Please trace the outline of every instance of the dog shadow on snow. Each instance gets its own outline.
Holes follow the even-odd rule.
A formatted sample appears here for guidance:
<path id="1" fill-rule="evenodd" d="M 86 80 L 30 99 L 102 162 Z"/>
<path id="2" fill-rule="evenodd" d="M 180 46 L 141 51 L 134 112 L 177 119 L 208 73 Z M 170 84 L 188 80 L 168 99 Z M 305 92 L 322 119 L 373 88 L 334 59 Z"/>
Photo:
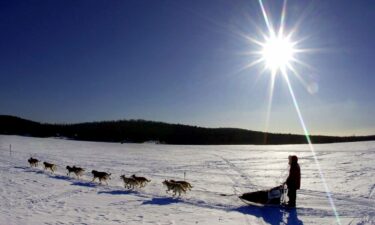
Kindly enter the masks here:
<path id="1" fill-rule="evenodd" d="M 156 197 L 146 200 L 142 200 L 142 205 L 168 205 L 181 202 L 181 200 L 177 198 L 167 197 Z M 98 194 L 102 194 L 119 195 L 135 195 L 139 197 L 142 197 L 147 198 L 149 197 L 142 194 L 142 193 L 135 190 L 111 190 L 109 191 L 99 191 Z"/>
<path id="2" fill-rule="evenodd" d="M 36 169 L 28 167 L 15 166 L 13 167 L 14 169 L 23 170 L 25 172 L 30 173 L 41 174 L 45 174 L 45 171 L 43 170 Z"/>
<path id="3" fill-rule="evenodd" d="M 133 190 L 111 190 L 107 191 L 98 191 L 98 194 L 103 194 L 118 195 L 125 195 L 134 194 L 138 194 L 138 192 Z"/>
<path id="4" fill-rule="evenodd" d="M 93 188 L 98 186 L 98 184 L 88 181 L 76 181 L 76 180 L 72 182 L 71 185 L 78 186 Z"/>
<path id="5" fill-rule="evenodd" d="M 24 167 L 15 166 L 14 168 L 16 169 L 20 169 L 28 173 L 43 174 L 49 177 L 50 178 L 59 180 L 63 180 L 71 182 L 71 185 L 76 186 L 89 187 L 93 188 L 98 186 L 98 184 L 90 181 L 80 180 L 78 180 L 73 177 L 71 177 L 67 175 L 63 175 L 55 174 L 45 170 L 36 168 Z"/>
<path id="6" fill-rule="evenodd" d="M 267 223 L 273 225 L 303 225 L 303 223 L 298 217 L 297 213 L 297 209 L 284 209 L 276 207 L 268 207 L 246 206 L 241 206 L 243 207 L 236 208 L 235 211 L 237 211 L 241 213 L 251 215 L 256 217 L 261 218 Z"/>
<path id="7" fill-rule="evenodd" d="M 143 202 L 142 204 L 145 205 L 167 205 L 177 203 L 181 200 L 178 199 L 169 197 L 156 197 L 154 198 L 153 198 L 149 200 Z"/>

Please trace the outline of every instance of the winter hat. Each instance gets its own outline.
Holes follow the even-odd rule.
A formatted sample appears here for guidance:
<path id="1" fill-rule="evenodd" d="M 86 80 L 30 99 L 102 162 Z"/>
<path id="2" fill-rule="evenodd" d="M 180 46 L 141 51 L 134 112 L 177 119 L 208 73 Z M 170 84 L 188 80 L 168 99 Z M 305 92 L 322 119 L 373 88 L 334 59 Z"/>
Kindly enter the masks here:
<path id="1" fill-rule="evenodd" d="M 294 163 L 298 163 L 298 157 L 296 155 L 292 155 L 294 156 L 291 156 L 291 162 Z"/>

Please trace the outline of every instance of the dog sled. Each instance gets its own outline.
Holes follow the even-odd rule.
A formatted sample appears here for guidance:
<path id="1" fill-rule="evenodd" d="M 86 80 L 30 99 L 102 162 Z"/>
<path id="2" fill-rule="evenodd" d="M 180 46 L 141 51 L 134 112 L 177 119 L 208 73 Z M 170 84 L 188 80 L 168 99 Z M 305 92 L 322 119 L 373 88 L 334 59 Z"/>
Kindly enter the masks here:
<path id="1" fill-rule="evenodd" d="M 268 206 L 275 207 L 287 207 L 286 203 L 287 201 L 287 189 L 285 185 L 282 185 L 275 187 L 268 190 L 264 190 L 252 192 L 245 193 L 238 197 L 243 201 L 243 202 L 249 205 L 264 207 Z"/>

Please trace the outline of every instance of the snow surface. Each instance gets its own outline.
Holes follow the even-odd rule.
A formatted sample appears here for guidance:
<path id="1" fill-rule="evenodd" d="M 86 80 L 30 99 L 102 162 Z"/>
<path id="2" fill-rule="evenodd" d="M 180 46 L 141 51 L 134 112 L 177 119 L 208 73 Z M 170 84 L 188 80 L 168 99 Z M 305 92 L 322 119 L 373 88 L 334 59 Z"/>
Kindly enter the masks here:
<path id="1" fill-rule="evenodd" d="M 19 224 L 177 224 L 337 224 L 375 224 L 375 142 L 366 142 L 314 145 L 322 170 L 324 174 L 339 216 L 339 221 L 335 216 L 326 194 L 323 183 L 311 152 L 307 145 L 262 146 L 245 145 L 237 146 L 177 146 L 171 145 L 107 143 L 75 141 L 52 138 L 37 138 L 0 135 L 0 225 Z M 297 203 L 299 207 L 294 210 L 271 207 L 246 206 L 235 194 L 273 187 L 281 183 L 288 174 L 287 156 L 291 154 L 299 155 L 302 174 L 302 189 L 298 191 Z M 186 172 L 186 180 L 192 183 L 194 189 L 178 199 L 166 193 L 161 181 L 165 179 L 183 179 Z M 129 191 L 124 188 L 119 176 L 123 174 L 130 175 L 134 173 L 153 179 L 144 189 Z M 46 161 L 56 163 L 59 167 L 55 174 L 43 171 L 41 164 L 38 168 L 30 168 L 26 160 L 31 156 Z M 90 182 L 92 178 L 90 173 L 93 169 L 113 173 L 108 186 Z M 86 168 L 86 172 L 81 180 L 66 176 L 65 165 L 74 165 Z M 8 151 L 11 144 L 12 152 Z"/>

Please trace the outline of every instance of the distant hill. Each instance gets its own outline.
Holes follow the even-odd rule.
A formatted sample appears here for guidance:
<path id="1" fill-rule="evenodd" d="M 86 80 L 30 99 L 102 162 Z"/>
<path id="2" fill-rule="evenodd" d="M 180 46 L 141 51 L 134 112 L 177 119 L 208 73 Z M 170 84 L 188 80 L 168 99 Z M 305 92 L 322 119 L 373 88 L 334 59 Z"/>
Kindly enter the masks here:
<path id="1" fill-rule="evenodd" d="M 122 142 L 141 143 L 146 142 L 172 144 L 206 145 L 223 144 L 300 144 L 307 143 L 306 139 L 304 135 L 273 133 L 267 133 L 242 129 L 232 128 L 205 128 L 201 127 L 177 124 L 171 124 L 160 122 L 141 120 L 127 120 L 107 121 L 83 123 L 71 124 L 45 124 L 7 115 L 0 115 L 0 134 L 21 135 L 36 137 L 59 137 L 80 140 L 110 142 Z M 371 136 L 350 136 L 346 137 L 328 136 L 311 136 L 312 143 L 322 143 L 345 142 L 364 141 L 375 140 L 375 135 Z"/>

